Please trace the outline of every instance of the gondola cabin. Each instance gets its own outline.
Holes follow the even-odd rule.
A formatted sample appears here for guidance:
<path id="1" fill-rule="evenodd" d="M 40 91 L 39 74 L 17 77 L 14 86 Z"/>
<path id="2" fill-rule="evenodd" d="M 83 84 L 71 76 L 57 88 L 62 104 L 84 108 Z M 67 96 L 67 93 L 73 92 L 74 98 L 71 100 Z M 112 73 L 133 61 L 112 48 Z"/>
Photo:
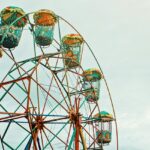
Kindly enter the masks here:
<path id="1" fill-rule="evenodd" d="M 81 59 L 81 54 L 83 42 L 83 38 L 78 34 L 69 34 L 65 36 L 62 39 L 62 47 L 64 55 L 64 60 L 65 66 L 69 68 L 78 67 L 80 65 Z"/>
<path id="2" fill-rule="evenodd" d="M 94 102 L 98 100 L 99 99 L 100 91 L 100 81 L 102 78 L 102 72 L 101 74 L 100 70 L 92 68 L 92 69 L 85 70 L 83 73 L 83 89 L 85 90 L 83 90 L 85 94 L 85 97 L 88 102 Z"/>
<path id="3" fill-rule="evenodd" d="M 112 115 L 105 111 L 101 111 L 101 112 L 93 116 L 95 117 L 93 117 L 95 120 L 96 136 L 97 140 L 98 143 L 107 144 L 109 144 L 111 142 L 112 132 L 112 123 L 113 119 Z"/>
<path id="4" fill-rule="evenodd" d="M 27 16 L 26 18 L 25 13 L 21 8 L 17 7 L 10 6 L 5 8 L 1 11 L 1 16 L 0 33 L 0 42 L 1 46 L 2 46 L 9 49 L 14 48 L 18 45 L 22 34 L 23 28 L 26 25 L 27 21 Z"/>
<path id="5" fill-rule="evenodd" d="M 55 13 L 49 10 L 43 9 L 38 11 L 34 14 L 33 19 L 34 17 L 35 28 L 34 32 L 35 36 L 35 41 L 37 45 L 41 46 L 45 47 L 43 46 L 48 46 L 52 43 L 53 39 L 54 31 L 54 27 L 57 22 L 57 16 L 54 14 Z"/>

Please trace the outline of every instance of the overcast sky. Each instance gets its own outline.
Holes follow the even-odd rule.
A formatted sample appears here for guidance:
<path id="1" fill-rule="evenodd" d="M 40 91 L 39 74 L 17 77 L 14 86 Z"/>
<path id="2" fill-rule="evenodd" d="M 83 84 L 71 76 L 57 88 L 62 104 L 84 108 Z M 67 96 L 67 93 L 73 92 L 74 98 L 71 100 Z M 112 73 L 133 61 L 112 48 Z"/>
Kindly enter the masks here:
<path id="1" fill-rule="evenodd" d="M 150 129 L 149 131 L 150 123 L 150 53 L 150 0 L 0 0 L 0 9 L 10 5 L 18 6 L 22 8 L 27 12 L 44 8 L 50 9 L 67 19 L 70 22 L 78 29 L 91 46 L 101 65 L 109 84 L 113 98 L 116 110 L 119 127 L 119 140 L 120 150 L 148 150 L 150 146 Z M 111 146 L 106 149 L 113 150 L 114 145 L 110 145 Z M 3 61 L 1 65 L 5 65 Z M 1 67 L 1 72 L 3 71 Z"/>

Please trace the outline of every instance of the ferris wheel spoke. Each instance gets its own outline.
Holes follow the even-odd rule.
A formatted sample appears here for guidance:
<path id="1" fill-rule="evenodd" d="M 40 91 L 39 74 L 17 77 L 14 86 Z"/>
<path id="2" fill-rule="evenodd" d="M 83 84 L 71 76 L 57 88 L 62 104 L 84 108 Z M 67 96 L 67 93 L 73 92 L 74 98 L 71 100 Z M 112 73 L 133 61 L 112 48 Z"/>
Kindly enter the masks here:
<path id="1" fill-rule="evenodd" d="M 58 87 L 59 90 L 65 102 L 68 109 L 70 108 L 63 93 L 60 86 L 59 85 L 54 75 L 54 78 Z"/>
<path id="2" fill-rule="evenodd" d="M 37 83 L 35 84 L 39 85 L 40 89 L 44 91 L 47 95 L 53 99 L 59 104 L 58 100 L 57 100 L 49 93 L 48 93 L 46 89 L 38 83 L 37 82 L 36 80 L 32 78 L 30 79 L 33 79 L 34 83 Z M 34 106 L 33 101 L 30 99 L 32 106 L 33 108 Z M 64 106 L 63 108 L 65 109 Z"/>
<path id="3" fill-rule="evenodd" d="M 26 113 L 22 113 L 14 112 L 0 112 L 0 114 L 7 115 L 26 115 Z"/>
<path id="4" fill-rule="evenodd" d="M 70 106 L 69 109 L 73 107 L 73 105 L 71 101 L 71 95 L 70 94 L 71 93 L 70 90 L 73 90 L 70 88 L 70 86 L 69 86 L 69 80 L 68 80 L 67 72 L 68 70 L 65 68 L 65 70 L 64 70 L 65 72 L 64 73 L 63 79 L 61 81 L 56 73 L 56 76 L 60 84 L 61 84 L 66 93 L 69 101 L 69 104 L 71 104 L 69 106 Z M 66 79 L 66 86 L 65 87 L 63 82 L 65 82 L 64 80 Z M 66 87 L 66 88 L 65 88 Z"/>
<path id="5" fill-rule="evenodd" d="M 56 138 L 64 144 L 68 146 L 68 144 L 66 143 L 60 138 L 57 136 L 61 133 L 59 132 L 63 132 L 62 131 L 68 123 L 68 120 L 59 131 L 55 134 L 49 129 L 44 125 L 44 128 L 52 134 L 53 136 L 49 141 L 44 147 L 44 150 L 48 145 L 50 143 Z"/>
<path id="6" fill-rule="evenodd" d="M 68 84 L 66 86 L 68 87 L 68 92 L 70 96 L 75 95 L 75 99 L 79 99 L 80 95 L 81 92 L 82 94 L 82 87 L 80 88 L 81 83 L 80 85 L 81 82 L 80 79 L 81 81 L 80 76 L 82 74 L 79 74 L 81 67 L 80 69 L 79 67 L 78 72 L 75 68 L 75 72 L 70 70 L 67 70 L 73 74 L 70 75 L 70 77 L 68 73 L 69 78 L 68 76 L 67 78 L 67 73 L 65 74 L 66 78 Z M 73 76 L 75 81 L 76 81 L 74 85 L 71 87 L 69 86 L 69 82 L 73 82 L 72 79 Z M 70 89 L 71 89 L 75 92 L 69 91 L 69 90 Z M 72 88 L 73 87 L 75 88 Z"/>
<path id="7" fill-rule="evenodd" d="M 54 73 L 54 71 L 50 70 L 52 74 L 52 79 L 54 79 L 55 83 L 56 83 L 57 88 L 64 99 L 64 101 L 65 101 L 66 105 L 68 108 L 69 109 L 69 106 L 64 95 L 62 90 L 60 86 L 59 83 L 61 84 L 61 82 L 59 82 L 59 78 L 58 77 L 57 74 Z M 62 85 L 63 90 L 65 90 Z M 57 80 L 58 80 L 58 81 Z M 58 82 L 59 82 L 59 83 Z M 66 91 L 65 92 L 66 92 Z"/>
<path id="8" fill-rule="evenodd" d="M 27 115 L 14 115 L 12 116 L 4 117 L 0 118 L 0 122 L 7 122 L 11 120 L 19 119 L 25 117 Z"/>
<path id="9" fill-rule="evenodd" d="M 69 116 L 65 116 L 65 117 L 55 119 L 45 120 L 44 119 L 43 123 L 48 123 L 56 121 L 64 120 L 69 118 Z M 56 123 L 57 125 L 57 122 Z"/>
<path id="10" fill-rule="evenodd" d="M 61 80 L 59 81 L 63 83 L 66 77 L 67 73 L 67 71 L 70 69 L 64 68 L 65 69 L 61 71 L 64 71 L 64 74 Z"/>
<path id="11" fill-rule="evenodd" d="M 97 105 L 95 105 L 95 106 L 91 112 L 90 111 L 90 115 L 89 115 L 87 120 L 89 120 L 92 115 L 97 107 Z M 84 125 L 85 128 L 86 125 L 88 124 Z"/>
<path id="12" fill-rule="evenodd" d="M 75 96 L 75 102 L 73 106 L 74 108 L 76 105 L 76 109 L 79 111 L 81 109 L 82 105 L 80 107 L 81 97 L 80 99 L 80 94 L 76 95 Z M 77 104 L 78 101 L 78 106 Z"/>
<path id="13" fill-rule="evenodd" d="M 44 147 L 44 143 L 42 130 L 40 130 L 40 136 L 42 145 L 42 149 Z"/>
<path id="14" fill-rule="evenodd" d="M 38 115 L 40 112 L 40 104 L 39 91 L 39 86 L 37 85 L 36 89 L 37 95 L 38 107 Z M 37 76 L 38 72 L 36 68 L 36 79 L 38 83 L 38 74 Z"/>
<path id="15" fill-rule="evenodd" d="M 89 145 L 88 149 L 89 149 L 96 143 L 101 149 L 103 147 L 102 143 L 100 144 L 96 141 L 98 141 L 98 137 L 97 136 L 95 140 L 94 138 L 94 141 L 90 144 L 92 145 Z"/>
<path id="16" fill-rule="evenodd" d="M 52 87 L 53 78 L 52 76 L 52 81 L 51 79 L 50 83 L 46 96 L 45 101 L 43 106 L 42 113 L 43 114 L 48 100 L 48 95 L 49 97 L 48 93 L 50 93 L 51 85 Z"/>
<path id="17" fill-rule="evenodd" d="M 38 84 L 41 89 L 47 94 L 49 95 L 47 96 L 49 96 L 55 101 L 67 112 L 68 112 L 66 108 L 61 104 L 60 103 L 56 98 L 55 98 L 48 92 L 47 91 L 43 86 L 38 83 L 37 83 L 35 79 L 31 77 L 32 80 L 37 84 Z"/>
<path id="18" fill-rule="evenodd" d="M 78 73 L 81 71 L 77 71 L 75 68 L 75 71 L 74 71 L 70 69 L 68 69 L 68 72 L 70 72 L 78 76 L 78 77 L 82 77 L 82 74 Z"/>
<path id="19" fill-rule="evenodd" d="M 64 101 L 64 99 L 60 101 L 60 104 L 58 104 L 47 114 L 49 115 L 59 107 L 61 103 L 62 104 Z M 46 115 L 43 119 L 45 120 L 47 117 Z"/>
<path id="20" fill-rule="evenodd" d="M 99 135 L 95 138 L 94 139 L 94 140 L 89 147 L 90 148 L 94 145 L 95 147 L 95 143 L 101 147 L 102 148 L 103 147 L 103 143 L 101 143 L 103 142 L 99 143 L 98 140 Z M 93 124 L 92 122 L 93 129 L 99 130 L 98 129 L 97 127 L 93 125 Z"/>
<path id="21" fill-rule="evenodd" d="M 69 141 L 70 133 L 71 133 L 71 129 L 73 125 L 74 124 L 70 124 L 69 131 L 68 130 L 68 135 L 66 143 L 70 142 Z M 67 146 L 66 144 L 65 150 L 67 150 Z M 68 147 L 68 149 L 69 149 L 69 148 Z"/>
<path id="22" fill-rule="evenodd" d="M 48 61 L 46 61 L 47 66 L 48 64 L 49 69 L 51 72 L 52 76 L 55 81 L 55 82 L 57 85 L 58 89 L 60 92 L 60 93 L 64 99 L 67 107 L 68 107 L 69 110 L 69 106 L 66 100 L 61 88 L 58 83 L 58 82 L 62 85 L 59 79 L 56 73 L 54 73 L 55 71 L 56 70 L 52 71 L 50 65 Z M 57 58 L 56 64 L 55 68 L 57 66 L 58 60 Z M 65 92 L 66 92 L 65 88 L 62 86 L 63 90 L 65 90 Z M 58 81 L 57 82 L 57 80 L 58 80 Z M 68 93 L 66 93 L 66 94 L 67 94 Z"/>
<path id="23" fill-rule="evenodd" d="M 20 78 L 13 80 L 11 80 L 6 82 L 0 83 L 0 87 L 2 87 L 9 84 L 18 82 L 24 80 L 28 79 L 28 76 Z"/>
<path id="24" fill-rule="evenodd" d="M 49 142 L 49 139 L 46 133 L 44 127 L 43 130 L 42 130 L 46 138 L 47 142 Z M 52 150 L 53 150 L 52 144 L 50 142 L 49 145 Z M 42 149 L 43 150 L 44 150 L 44 144 Z"/>
<path id="25" fill-rule="evenodd" d="M 69 93 L 63 85 L 59 78 L 57 74 L 55 74 L 56 77 L 59 82 L 67 95 L 67 96 L 69 100 L 69 104 L 71 105 L 68 105 L 65 97 L 64 96 L 65 100 L 64 98 L 66 105 L 67 103 L 68 108 L 72 107 L 72 104 L 70 98 L 70 94 Z"/>
<path id="26" fill-rule="evenodd" d="M 31 100 L 31 94 L 30 96 L 31 92 L 31 78 L 29 78 L 28 81 L 29 82 L 28 86 L 27 99 L 27 105 L 26 112 L 29 112 L 29 114 L 32 108 L 33 112 L 32 113 L 38 114 L 36 110 L 36 106 L 35 108 L 32 98 Z M 34 119 L 34 116 L 33 117 Z"/>
<path id="27" fill-rule="evenodd" d="M 91 123 L 93 135 L 94 140 L 95 138 L 95 133 L 96 133 L 94 129 L 96 128 L 94 126 L 92 121 Z M 93 144 L 95 149 L 95 142 Z"/>
<path id="28" fill-rule="evenodd" d="M 94 143 L 95 142 L 99 145 L 96 141 L 98 140 L 94 138 L 84 126 L 82 126 L 82 128 L 86 133 L 91 140 L 93 141 L 92 145 L 91 145 L 87 148 L 89 149 Z"/>
<path id="29" fill-rule="evenodd" d="M 49 89 L 48 89 L 48 93 L 50 92 L 52 86 L 52 82 L 54 82 L 55 81 L 56 84 L 57 84 L 57 86 L 61 94 L 64 98 L 65 99 L 65 98 L 63 94 L 62 91 L 56 79 L 55 78 L 54 72 L 55 70 L 52 71 L 50 68 L 50 65 L 48 61 L 49 59 L 46 59 L 46 63 L 49 68 L 48 70 L 50 70 L 51 75 L 52 74 L 52 78 L 50 82 Z M 44 104 L 43 111 L 42 112 L 44 112 L 44 108 L 45 108 L 48 99 L 48 94 L 47 93 L 46 99 Z M 59 59 L 57 59 L 56 63 L 54 68 L 56 69 L 56 66 L 57 66 L 58 62 Z M 58 54 L 58 58 L 60 57 Z M 66 103 L 67 104 L 67 103 Z M 68 106 L 68 105 L 67 106 Z"/>
<path id="30" fill-rule="evenodd" d="M 54 76 L 52 76 L 52 78 L 50 82 L 48 90 L 46 96 L 45 100 L 42 111 L 42 115 L 44 112 L 44 110 L 46 106 L 46 104 L 48 100 L 48 95 L 49 97 L 48 93 L 50 93 L 50 92 L 54 78 Z M 46 62 L 47 64 L 47 59 Z"/>

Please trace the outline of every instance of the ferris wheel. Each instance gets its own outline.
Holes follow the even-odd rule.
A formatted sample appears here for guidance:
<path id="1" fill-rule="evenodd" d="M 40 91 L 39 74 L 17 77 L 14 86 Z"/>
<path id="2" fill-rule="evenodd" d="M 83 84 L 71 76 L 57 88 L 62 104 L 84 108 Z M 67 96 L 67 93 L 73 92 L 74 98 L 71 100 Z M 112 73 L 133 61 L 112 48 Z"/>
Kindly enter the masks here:
<path id="1" fill-rule="evenodd" d="M 29 13 L 25 13 L 21 8 L 9 6 L 5 8 L 1 11 L 0 18 L 0 59 L 3 59 L 3 55 L 6 55 L 8 59 L 12 60 L 12 66 L 1 82 L 0 85 L 0 145 L 1 149 L 6 150 L 71 150 L 102 150 L 110 144 L 112 140 L 112 128 L 114 125 L 116 137 L 114 140 L 116 141 L 116 149 L 118 150 L 118 132 L 115 111 L 109 89 L 105 77 L 93 52 L 88 44 L 80 33 L 68 22 L 62 17 L 57 15 L 52 11 L 44 9 Z M 109 105 L 109 110 L 106 111 L 104 105 Z M 22 47 L 20 47 L 21 43 L 25 41 Z M 17 52 L 21 54 L 18 58 Z"/>

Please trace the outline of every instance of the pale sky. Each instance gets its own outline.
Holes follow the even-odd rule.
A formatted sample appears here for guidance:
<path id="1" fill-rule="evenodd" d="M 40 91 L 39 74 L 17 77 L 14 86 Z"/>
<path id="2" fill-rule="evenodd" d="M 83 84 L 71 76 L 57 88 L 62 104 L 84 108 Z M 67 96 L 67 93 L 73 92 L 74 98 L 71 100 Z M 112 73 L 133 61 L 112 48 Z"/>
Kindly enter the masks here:
<path id="1" fill-rule="evenodd" d="M 150 133 L 149 129 L 150 125 L 150 76 L 150 38 L 150 1 L 148 0 L 103 0 L 32 0 L 0 0 L 0 10 L 7 6 L 12 5 L 23 8 L 27 12 L 29 12 L 43 8 L 51 9 L 59 15 L 62 16 L 74 25 L 81 33 L 91 46 L 101 65 L 109 85 L 113 98 L 114 104 L 115 106 L 119 129 L 119 144 L 120 150 L 148 150 L 150 146 Z M 2 75 L 6 70 L 2 67 L 7 62 L 3 61 L 0 63 Z M 109 150 L 113 150 L 114 145 L 110 145 L 105 149 Z"/>

